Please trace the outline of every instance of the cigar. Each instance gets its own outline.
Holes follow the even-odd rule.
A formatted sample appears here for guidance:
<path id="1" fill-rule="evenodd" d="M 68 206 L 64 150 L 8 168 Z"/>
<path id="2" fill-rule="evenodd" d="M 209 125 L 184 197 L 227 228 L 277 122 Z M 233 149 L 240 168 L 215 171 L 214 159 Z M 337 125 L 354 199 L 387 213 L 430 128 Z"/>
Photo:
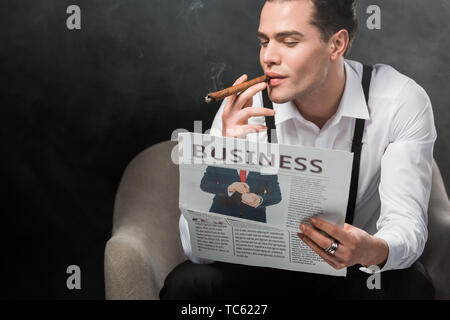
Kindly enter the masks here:
<path id="1" fill-rule="evenodd" d="M 241 83 L 241 84 L 230 87 L 223 90 L 212 93 L 208 93 L 206 97 L 205 98 L 205 102 L 208 103 L 219 101 L 227 97 L 238 93 L 244 91 L 250 87 L 254 85 L 259 83 L 268 81 L 270 78 L 266 75 L 264 75 L 257 78 Z"/>

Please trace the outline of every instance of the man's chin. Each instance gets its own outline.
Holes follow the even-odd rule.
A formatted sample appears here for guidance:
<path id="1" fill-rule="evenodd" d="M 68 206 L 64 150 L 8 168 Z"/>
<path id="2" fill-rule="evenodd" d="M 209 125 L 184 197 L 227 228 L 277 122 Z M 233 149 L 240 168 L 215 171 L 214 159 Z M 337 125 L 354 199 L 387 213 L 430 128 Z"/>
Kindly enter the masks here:
<path id="1" fill-rule="evenodd" d="M 281 92 L 276 92 L 279 90 L 271 90 L 270 95 L 270 99 L 273 103 L 282 104 L 291 101 L 292 99 L 291 97 Z"/>

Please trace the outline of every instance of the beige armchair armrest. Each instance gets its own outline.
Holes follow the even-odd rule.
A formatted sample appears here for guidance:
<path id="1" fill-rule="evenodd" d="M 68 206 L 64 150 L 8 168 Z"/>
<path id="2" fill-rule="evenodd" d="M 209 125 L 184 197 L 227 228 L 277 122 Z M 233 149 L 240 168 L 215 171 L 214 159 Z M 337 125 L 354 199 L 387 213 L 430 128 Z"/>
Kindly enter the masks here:
<path id="1" fill-rule="evenodd" d="M 450 299 L 450 276 L 449 272 L 450 268 L 450 204 L 446 190 L 438 167 L 435 161 L 433 161 L 433 167 L 432 186 L 429 204 L 428 215 L 428 226 L 429 236 L 422 256 L 420 259 L 425 265 L 433 281 L 436 291 L 436 299 Z"/>
<path id="2" fill-rule="evenodd" d="M 107 243 L 105 250 L 105 286 L 107 299 L 158 299 L 158 295 L 167 274 L 179 263 L 186 259 L 183 252 L 179 236 L 178 221 L 180 214 L 178 203 L 179 187 L 179 173 L 178 168 L 171 160 L 171 152 L 176 143 L 168 141 L 153 146 L 140 153 L 126 168 L 119 186 L 115 201 L 112 237 Z"/>

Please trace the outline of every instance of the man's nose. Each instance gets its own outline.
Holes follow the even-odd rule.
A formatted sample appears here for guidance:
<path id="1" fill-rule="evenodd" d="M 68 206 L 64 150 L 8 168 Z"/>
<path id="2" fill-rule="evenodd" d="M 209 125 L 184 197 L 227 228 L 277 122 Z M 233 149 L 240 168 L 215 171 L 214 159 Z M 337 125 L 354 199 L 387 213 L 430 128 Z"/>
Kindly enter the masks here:
<path id="1" fill-rule="evenodd" d="M 267 46 L 262 50 L 264 50 L 263 57 L 263 62 L 267 65 L 271 65 L 275 64 L 276 65 L 280 64 L 281 60 L 276 44 L 275 43 L 271 42 L 267 44 Z"/>

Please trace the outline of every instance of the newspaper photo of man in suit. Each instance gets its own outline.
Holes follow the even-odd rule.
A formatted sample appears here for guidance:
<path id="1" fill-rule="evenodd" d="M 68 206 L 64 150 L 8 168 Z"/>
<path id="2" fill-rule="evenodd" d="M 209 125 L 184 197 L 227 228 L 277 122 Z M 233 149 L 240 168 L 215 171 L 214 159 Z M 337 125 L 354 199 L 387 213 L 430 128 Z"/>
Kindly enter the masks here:
<path id="1" fill-rule="evenodd" d="M 202 191 L 214 194 L 213 202 L 209 211 L 215 213 L 266 223 L 266 207 L 277 204 L 282 200 L 278 179 L 278 175 L 263 175 L 257 172 L 246 170 L 240 170 L 208 166 L 201 181 L 200 188 Z"/>

